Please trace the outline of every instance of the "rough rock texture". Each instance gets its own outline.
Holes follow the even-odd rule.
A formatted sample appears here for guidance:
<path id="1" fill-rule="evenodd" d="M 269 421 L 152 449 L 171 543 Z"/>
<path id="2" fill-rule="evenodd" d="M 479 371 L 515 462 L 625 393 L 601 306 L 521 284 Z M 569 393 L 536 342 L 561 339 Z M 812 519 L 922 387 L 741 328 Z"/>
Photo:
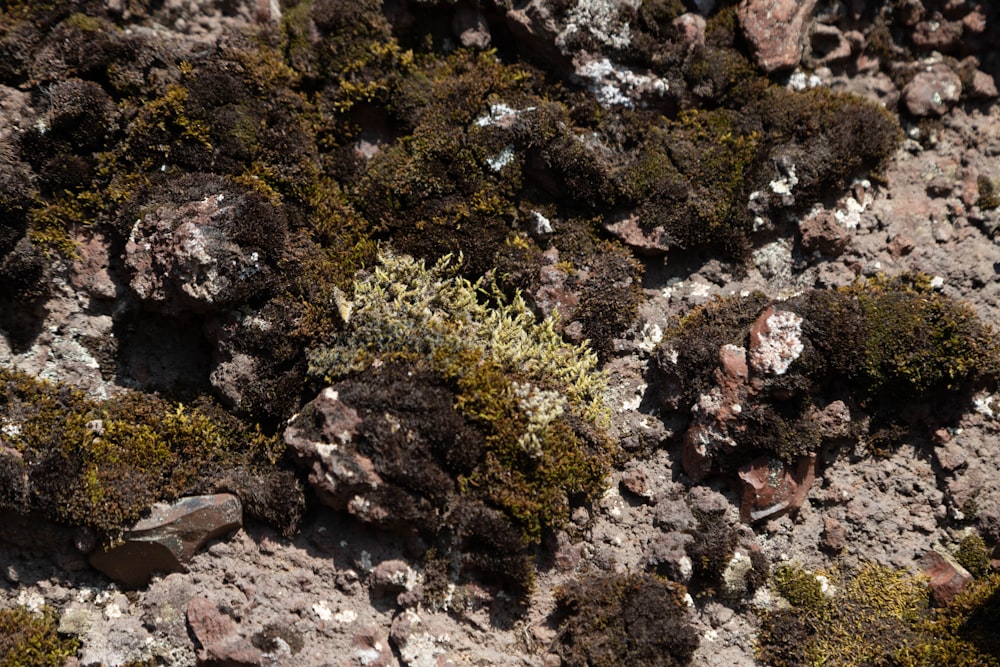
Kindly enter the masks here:
<path id="1" fill-rule="evenodd" d="M 744 496 L 733 445 L 755 377 L 778 383 L 808 355 L 795 344 L 796 322 L 765 319 L 741 345 L 712 350 L 712 388 L 697 397 L 693 422 L 660 402 L 652 352 L 675 321 L 713 299 L 762 291 L 771 299 L 850 285 L 859 277 L 923 271 L 941 293 L 967 301 L 986 322 L 1000 321 L 1000 210 L 997 205 L 1000 109 L 996 104 L 998 12 L 990 3 L 900 2 L 879 17 L 893 23 L 881 32 L 875 17 L 890 3 L 803 3 L 745 0 L 735 14 L 757 68 L 806 95 L 810 86 L 863 95 L 901 119 L 904 142 L 880 174 L 848 176 L 843 191 L 821 193 L 816 202 L 775 206 L 748 235 L 747 262 L 674 245 L 661 232 L 616 210 L 593 221 L 594 232 L 624 239 L 644 261 L 643 303 L 632 327 L 608 342 L 608 414 L 628 463 L 608 476 L 606 494 L 576 511 L 541 558 L 526 616 L 515 622 L 489 614 L 496 589 L 455 588 L 441 609 L 416 604 L 417 591 L 445 584 L 406 548 L 356 520 L 373 509 L 350 503 L 357 490 L 379 482 L 365 462 L 339 448 L 356 436 L 360 417 L 325 391 L 310 414 L 277 425 L 320 496 L 297 535 L 287 538 L 253 522 L 128 595 L 89 566 L 92 536 L 30 518 L 0 515 L 0 606 L 59 610 L 59 630 L 82 641 L 78 665 L 118 665 L 150 659 L 165 664 L 436 665 L 440 664 L 557 665 L 554 589 L 585 573 L 654 572 L 688 586 L 699 643 L 690 664 L 708 667 L 761 667 L 756 648 L 759 612 L 776 608 L 767 585 L 754 584 L 753 559 L 847 572 L 869 561 L 930 575 L 936 604 L 944 604 L 969 578 L 947 558 L 970 533 L 982 535 L 995 559 L 1000 543 L 1000 449 L 1000 394 L 986 386 L 948 424 L 913 430 L 900 445 L 877 453 L 841 442 L 862 417 L 834 401 L 809 416 L 824 437 L 809 485 L 793 464 L 747 466 Z M 167 65 L 174 51 L 198 67 L 219 48 L 241 43 L 225 30 L 273 24 L 287 29 L 284 54 L 319 35 L 315 22 L 288 3 L 173 2 L 104 4 L 123 41 L 107 41 L 95 53 L 125 53 L 108 69 L 64 48 L 73 36 L 65 29 L 39 45 L 5 32 L 0 93 L 0 248 L 4 277 L 0 361 L 44 378 L 67 381 L 95 396 L 112 396 L 124 386 L 195 396 L 210 391 L 240 406 L 269 360 L 239 337 L 271 343 L 266 328 L 282 326 L 277 313 L 261 314 L 283 262 L 306 267 L 316 256 L 275 253 L 320 218 L 283 220 L 260 163 L 217 176 L 203 192 L 175 185 L 170 164 L 150 191 L 115 190 L 129 214 L 111 225 L 72 225 L 68 236 L 77 253 L 63 256 L 25 233 L 35 196 L 53 203 L 73 174 L 110 169 L 95 156 L 120 144 L 127 117 L 116 103 L 138 87 L 189 83 Z M 521 53 L 566 89 L 552 96 L 598 98 L 610 114 L 627 108 L 638 120 L 604 136 L 605 149 L 573 158 L 589 165 L 646 141 L 646 113 L 673 118 L 719 92 L 732 71 L 700 56 L 720 39 L 725 9 L 705 0 L 654 13 L 661 3 L 555 2 L 520 3 L 386 3 L 390 24 L 419 53 L 425 34 L 442 53 L 458 44 L 477 49 L 497 46 L 500 59 Z M 77 84 L 86 76 L 115 88 L 90 116 L 119 126 L 108 137 L 74 132 L 51 155 L 86 153 L 72 170 L 47 161 L 44 179 L 38 157 L 15 142 L 74 127 L 49 105 L 95 89 Z M 564 183 L 549 152 L 525 158 L 550 181 L 523 192 L 524 211 L 492 211 L 505 225 L 564 250 L 557 238 L 571 216 L 549 215 L 551 233 L 530 212 L 592 195 L 597 188 Z M 540 310 L 570 311 L 581 267 L 569 267 L 566 251 L 529 266 L 542 279 L 532 299 Z M 355 70 L 362 101 L 342 125 L 321 126 L 325 141 L 336 144 L 392 84 Z M 25 463 L 5 442 L 18 423 L 0 423 L 0 503 L 17 494 Z M 314 63 L 301 61 L 312 102 L 349 105 L 342 88 L 326 87 Z M 660 75 L 679 62 L 686 73 L 719 67 L 698 91 Z M 796 512 L 765 514 L 749 526 L 737 519 L 745 503 L 751 514 L 789 503 L 807 488 Z M 352 172 L 353 148 L 323 156 L 330 174 Z M 378 151 L 400 149 L 390 120 L 379 118 Z M 340 200 L 323 217 L 347 228 L 353 215 Z M 555 122 L 593 129 L 601 121 L 586 111 Z M 294 381 L 280 396 L 300 409 L 307 399 Z M 240 126 L 247 138 L 277 119 L 260 117 Z M 289 315 L 303 331 L 318 324 L 289 306 Z M 330 295 L 313 294 L 302 309 L 308 315 Z M 33 276 L 16 295 L 7 275 Z M 241 109 L 231 100 L 219 105 L 216 120 Z M 655 67 L 637 52 L 658 44 Z M 254 71 L 266 89 L 276 69 Z M 229 61 L 226 76 L 254 63 Z M 775 183 L 799 196 L 788 175 Z M 333 253 L 344 245 L 337 237 L 322 249 Z M 316 11 L 343 5 L 313 0 Z M 252 238 L 258 228 L 280 242 Z M 305 196 L 335 190 L 328 182 Z"/>
<path id="2" fill-rule="evenodd" d="M 800 61 L 810 16 L 816 4 L 816 0 L 808 0 L 801 2 L 790 0 L 744 0 L 739 4 L 738 14 L 741 30 L 750 45 L 756 64 L 768 72 L 796 67 Z"/>
<path id="3" fill-rule="evenodd" d="M 210 496 L 197 496 L 185 498 L 171 504 L 158 504 L 153 506 L 149 515 L 125 530 L 122 543 L 110 549 L 98 551 L 90 555 L 90 564 L 115 581 L 129 588 L 144 586 L 155 573 L 185 572 L 184 563 L 190 561 L 196 551 L 210 541 L 238 530 L 242 525 L 242 507 L 238 498 L 227 493 Z"/>

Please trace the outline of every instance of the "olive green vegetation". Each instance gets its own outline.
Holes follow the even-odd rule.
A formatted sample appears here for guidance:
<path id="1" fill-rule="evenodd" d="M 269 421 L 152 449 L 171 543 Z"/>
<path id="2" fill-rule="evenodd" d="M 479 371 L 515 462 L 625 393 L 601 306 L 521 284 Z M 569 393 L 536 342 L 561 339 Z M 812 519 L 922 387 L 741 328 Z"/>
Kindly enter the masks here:
<path id="1" fill-rule="evenodd" d="M 924 577 L 873 563 L 865 563 L 849 577 L 833 573 L 825 575 L 829 587 L 825 592 L 817 575 L 795 566 L 783 566 L 774 573 L 773 587 L 788 603 L 764 613 L 758 638 L 758 654 L 762 660 L 776 667 L 824 666 L 829 667 L 859 667 L 863 665 L 884 665 L 893 667 L 974 666 L 988 667 L 1000 664 L 995 635 L 984 619 L 996 612 L 1000 575 L 995 574 L 976 581 L 947 608 L 936 610 L 929 608 L 929 591 Z"/>
<path id="2" fill-rule="evenodd" d="M 692 311 L 667 332 L 657 354 L 668 406 L 685 411 L 714 385 L 720 347 L 725 344 L 748 347 L 750 326 L 769 305 L 802 316 L 803 351 L 784 375 L 757 378 L 761 389 L 747 399 L 740 416 L 742 427 L 734 435 L 744 453 L 769 452 L 787 460 L 817 450 L 825 434 L 814 416 L 832 401 L 844 400 L 855 418 L 838 437 L 866 440 L 871 450 L 885 449 L 911 430 L 903 415 L 906 407 L 934 405 L 933 415 L 924 419 L 947 421 L 957 411 L 966 408 L 973 390 L 995 382 L 1000 372 L 1000 349 L 993 329 L 981 321 L 970 306 L 935 291 L 926 275 L 914 274 L 894 278 L 874 277 L 845 288 L 810 290 L 785 301 L 771 301 L 761 294 L 719 299 Z M 872 417 L 869 423 L 859 417 L 866 414 Z"/>
<path id="3" fill-rule="evenodd" d="M 289 534 L 294 531 L 303 505 L 302 491 L 293 476 L 274 467 L 283 450 L 279 440 L 247 426 L 209 403 L 190 408 L 141 393 L 126 392 L 104 401 L 91 400 L 75 389 L 42 381 L 16 371 L 0 369 L 0 401 L 3 411 L 6 450 L 0 459 L 0 478 L 4 479 L 0 507 L 21 513 L 36 512 L 52 520 L 94 529 L 105 541 L 112 541 L 154 503 L 186 494 L 227 490 L 240 495 L 248 512 L 271 522 Z"/>
<path id="4" fill-rule="evenodd" d="M 698 635 L 691 623 L 691 614 L 686 603 L 684 587 L 651 574 L 626 575 L 592 575 L 566 584 L 556 591 L 557 607 L 555 616 L 560 619 L 557 651 L 567 667 L 614 667 L 620 665 L 634 665 L 638 667 L 679 667 L 688 664 L 699 643 Z"/>
<path id="5" fill-rule="evenodd" d="M 55 612 L 47 608 L 39 611 L 32 611 L 23 607 L 0 609 L 0 667 L 62 667 L 68 658 L 76 656 L 80 643 L 74 638 L 61 638 L 57 632 L 58 621 Z"/>
<path id="6" fill-rule="evenodd" d="M 975 577 L 983 577 L 990 571 L 991 551 L 981 536 L 975 533 L 971 533 L 962 539 L 955 554 L 955 559 L 971 574 Z"/>

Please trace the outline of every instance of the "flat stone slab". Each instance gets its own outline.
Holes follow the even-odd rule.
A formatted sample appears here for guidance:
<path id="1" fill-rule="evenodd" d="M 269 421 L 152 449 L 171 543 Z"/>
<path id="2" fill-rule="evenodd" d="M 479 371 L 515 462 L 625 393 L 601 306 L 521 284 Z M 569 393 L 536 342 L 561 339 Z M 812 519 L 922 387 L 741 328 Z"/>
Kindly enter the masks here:
<path id="1" fill-rule="evenodd" d="M 154 573 L 186 572 L 184 565 L 206 542 L 242 528 L 242 504 L 236 496 L 229 494 L 217 494 L 183 498 L 173 503 L 160 503 L 153 506 L 150 514 L 125 531 L 123 543 L 111 549 L 98 551 L 90 555 L 91 565 L 115 581 L 131 588 L 145 587 Z"/>

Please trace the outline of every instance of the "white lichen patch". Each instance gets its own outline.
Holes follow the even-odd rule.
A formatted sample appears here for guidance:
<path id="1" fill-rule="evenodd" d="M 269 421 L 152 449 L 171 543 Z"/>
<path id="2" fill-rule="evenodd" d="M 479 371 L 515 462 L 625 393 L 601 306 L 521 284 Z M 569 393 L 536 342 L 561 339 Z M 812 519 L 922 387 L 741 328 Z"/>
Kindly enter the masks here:
<path id="1" fill-rule="evenodd" d="M 589 61 L 577 67 L 575 71 L 576 76 L 583 82 L 601 105 L 605 107 L 620 106 L 630 108 L 635 106 L 632 96 L 648 94 L 660 96 L 667 92 L 668 84 L 663 80 L 653 76 L 638 73 L 626 67 L 614 63 L 607 58 L 602 58 Z"/>
<path id="2" fill-rule="evenodd" d="M 322 600 L 312 606 L 312 609 L 319 619 L 323 621 L 329 621 L 333 619 L 334 614 L 327 602 Z"/>
<path id="3" fill-rule="evenodd" d="M 614 49 L 623 49 L 631 43 L 631 31 L 629 23 L 620 19 L 621 0 L 579 0 L 566 15 L 566 28 L 557 38 L 557 44 L 564 48 L 577 34 L 586 33 L 599 42 Z"/>
<path id="4" fill-rule="evenodd" d="M 475 124 L 480 127 L 495 126 L 507 127 L 522 113 L 533 111 L 536 107 L 532 106 L 521 110 L 515 109 L 503 103 L 491 105 L 488 113 L 476 119 Z"/>
<path id="5" fill-rule="evenodd" d="M 487 164 L 493 172 L 500 172 L 505 167 L 513 162 L 515 155 L 513 145 L 507 145 L 498 155 L 486 159 Z"/>
<path id="6" fill-rule="evenodd" d="M 994 409 L 994 403 L 995 397 L 987 392 L 982 392 L 973 396 L 973 405 L 976 412 L 988 418 L 994 418 L 996 415 Z"/>
<path id="7" fill-rule="evenodd" d="M 804 349 L 801 330 L 802 318 L 792 312 L 777 310 L 765 320 L 766 330 L 758 332 L 756 339 L 751 346 L 750 355 L 750 362 L 753 368 L 759 372 L 780 375 L 784 374 L 795 360 L 800 356 Z"/>
<path id="8" fill-rule="evenodd" d="M 646 322 L 641 329 L 639 337 L 638 347 L 645 352 L 650 353 L 656 348 L 663 339 L 663 330 L 658 324 Z"/>
<path id="9" fill-rule="evenodd" d="M 822 85 L 822 80 L 814 74 L 807 74 L 800 70 L 796 70 L 789 78 L 787 85 L 788 88 L 795 91 L 803 91 L 808 89 L 815 88 Z"/>

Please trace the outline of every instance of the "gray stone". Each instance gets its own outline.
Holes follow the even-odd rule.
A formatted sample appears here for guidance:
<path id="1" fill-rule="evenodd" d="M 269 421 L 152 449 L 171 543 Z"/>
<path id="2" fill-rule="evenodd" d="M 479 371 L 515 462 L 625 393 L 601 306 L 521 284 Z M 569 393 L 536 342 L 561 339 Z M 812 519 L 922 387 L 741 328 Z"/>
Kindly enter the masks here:
<path id="1" fill-rule="evenodd" d="M 242 525 L 242 507 L 238 498 L 228 493 L 184 498 L 174 503 L 154 505 L 149 516 L 141 520 L 125 531 L 123 543 L 110 549 L 94 552 L 90 557 L 91 565 L 112 579 L 130 588 L 137 588 L 146 585 L 155 573 L 183 572 L 185 563 L 208 541 L 239 529 Z"/>

